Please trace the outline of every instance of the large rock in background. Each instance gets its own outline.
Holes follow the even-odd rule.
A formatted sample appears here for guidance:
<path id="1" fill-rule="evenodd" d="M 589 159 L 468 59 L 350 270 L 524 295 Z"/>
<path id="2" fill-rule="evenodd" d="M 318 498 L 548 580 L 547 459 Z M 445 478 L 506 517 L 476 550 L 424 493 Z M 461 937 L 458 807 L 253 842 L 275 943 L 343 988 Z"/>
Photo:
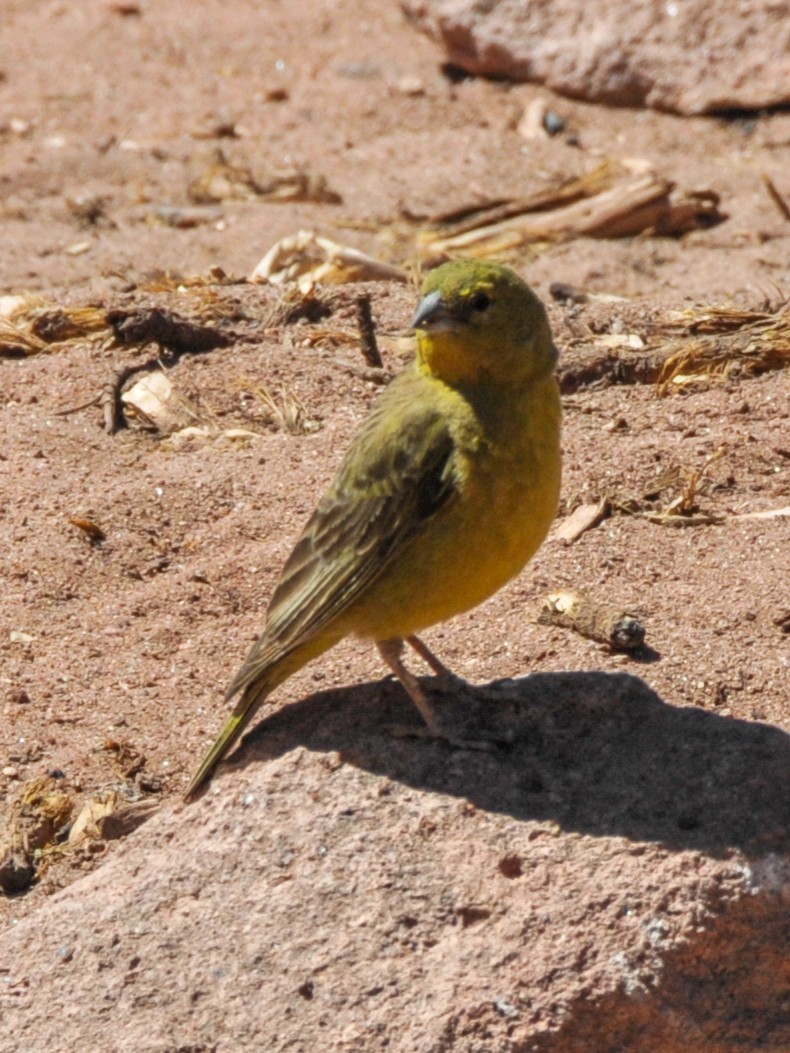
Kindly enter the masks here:
<path id="1" fill-rule="evenodd" d="M 450 750 L 442 743 L 395 739 L 381 727 L 385 720 L 410 720 L 409 703 L 393 683 L 316 696 L 275 713 L 245 750 L 244 764 L 223 772 L 200 803 L 168 808 L 125 842 L 109 862 L 0 935 L 0 1048 L 5 1053 L 62 1053 L 66 1050 L 125 1053 L 611 1053 L 612 1049 L 690 1053 L 786 1052 L 790 1045 L 786 999 L 790 983 L 790 868 L 787 861 L 789 739 L 780 729 L 666 705 L 635 676 L 578 673 L 537 675 L 490 689 L 482 714 L 514 741 L 498 754 Z M 448 713 L 469 704 L 445 698 Z"/>
<path id="2" fill-rule="evenodd" d="M 645 106 L 688 114 L 777 106 L 790 102 L 790 4 L 782 0 L 728 0 L 715 5 L 703 0 L 635 0 L 626 4 L 599 0 L 401 0 L 406 14 L 443 45 L 448 62 L 472 73 L 542 83 L 560 93 L 586 100 L 624 106 Z"/>

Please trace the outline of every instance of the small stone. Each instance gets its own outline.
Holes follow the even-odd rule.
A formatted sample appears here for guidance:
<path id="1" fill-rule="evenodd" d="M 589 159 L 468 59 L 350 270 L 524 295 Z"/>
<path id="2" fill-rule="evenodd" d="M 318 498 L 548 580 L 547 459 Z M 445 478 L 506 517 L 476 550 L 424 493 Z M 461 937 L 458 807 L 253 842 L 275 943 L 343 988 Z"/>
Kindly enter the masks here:
<path id="1" fill-rule="evenodd" d="M 405 95 L 413 97 L 421 96 L 425 94 L 425 88 L 421 79 L 415 75 L 404 75 L 398 82 L 397 86 L 399 91 Z"/>
<path id="2" fill-rule="evenodd" d="M 505 999 L 500 998 L 494 1001 L 495 1008 L 501 1015 L 507 1019 L 511 1019 L 517 1017 L 519 1014 L 517 1008 L 511 1003 Z"/>

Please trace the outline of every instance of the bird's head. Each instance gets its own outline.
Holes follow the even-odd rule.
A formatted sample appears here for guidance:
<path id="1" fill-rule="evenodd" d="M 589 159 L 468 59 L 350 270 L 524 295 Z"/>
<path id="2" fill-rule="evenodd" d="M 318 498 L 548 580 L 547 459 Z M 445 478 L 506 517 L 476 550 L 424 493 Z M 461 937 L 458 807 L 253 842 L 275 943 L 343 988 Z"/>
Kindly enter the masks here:
<path id="1" fill-rule="evenodd" d="M 491 262 L 471 260 L 456 260 L 442 265 L 429 273 L 422 287 L 422 298 L 412 323 L 417 333 L 418 359 L 421 366 L 452 386 L 490 382 L 513 383 L 540 377 L 553 371 L 557 357 L 543 303 L 510 268 Z"/>

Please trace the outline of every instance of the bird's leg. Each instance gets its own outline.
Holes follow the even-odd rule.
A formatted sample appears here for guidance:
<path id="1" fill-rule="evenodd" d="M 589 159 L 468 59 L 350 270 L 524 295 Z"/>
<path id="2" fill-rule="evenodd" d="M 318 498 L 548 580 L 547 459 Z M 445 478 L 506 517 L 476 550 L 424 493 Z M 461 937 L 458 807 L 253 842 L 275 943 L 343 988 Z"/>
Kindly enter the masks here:
<path id="1" fill-rule="evenodd" d="M 400 638 L 394 638 L 377 642 L 377 646 L 383 659 L 400 682 L 420 712 L 426 724 L 424 729 L 397 727 L 392 729 L 396 735 L 422 738 L 443 739 L 455 748 L 491 751 L 494 745 L 489 740 L 468 739 L 462 735 L 457 735 L 442 728 L 438 717 L 416 677 L 407 669 L 402 660 L 404 640 Z M 408 637 L 408 642 L 440 676 L 447 675 L 454 681 L 458 681 L 450 671 L 446 669 L 424 644 L 415 637 Z"/>
<path id="2" fill-rule="evenodd" d="M 406 641 L 412 648 L 423 660 L 438 676 L 451 677 L 454 675 L 428 647 L 420 638 L 415 635 L 406 637 Z"/>
<path id="3" fill-rule="evenodd" d="M 418 636 L 412 635 L 405 640 L 439 678 L 439 688 L 446 691 L 459 690 L 465 686 L 467 682 L 447 667 Z"/>
<path id="4" fill-rule="evenodd" d="M 422 715 L 431 736 L 442 737 L 437 716 L 425 693 L 415 676 L 407 669 L 402 660 L 404 641 L 398 637 L 377 642 L 377 646 L 382 658 L 402 685 Z M 409 638 L 410 643 L 417 638 Z"/>

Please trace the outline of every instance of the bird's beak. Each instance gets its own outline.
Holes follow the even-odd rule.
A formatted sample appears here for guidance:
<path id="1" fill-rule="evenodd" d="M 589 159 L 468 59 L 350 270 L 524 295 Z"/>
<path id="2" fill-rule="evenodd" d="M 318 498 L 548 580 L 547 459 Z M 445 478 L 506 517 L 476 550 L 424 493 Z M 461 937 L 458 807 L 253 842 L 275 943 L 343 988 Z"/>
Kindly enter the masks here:
<path id="1" fill-rule="evenodd" d="M 426 295 L 421 301 L 411 324 L 412 329 L 423 329 L 435 331 L 448 330 L 454 330 L 458 328 L 457 320 L 451 317 L 438 289 Z"/>

